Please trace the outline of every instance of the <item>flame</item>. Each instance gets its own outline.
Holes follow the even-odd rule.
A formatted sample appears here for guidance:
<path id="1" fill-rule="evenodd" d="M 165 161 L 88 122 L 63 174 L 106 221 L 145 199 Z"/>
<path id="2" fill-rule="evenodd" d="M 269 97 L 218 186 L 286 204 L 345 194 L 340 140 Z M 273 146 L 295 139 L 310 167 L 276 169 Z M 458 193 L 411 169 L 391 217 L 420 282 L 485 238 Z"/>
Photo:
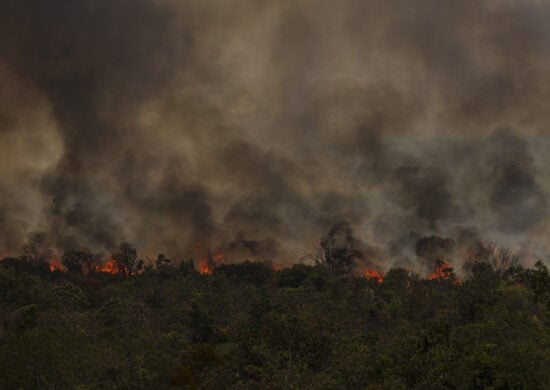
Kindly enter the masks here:
<path id="1" fill-rule="evenodd" d="M 452 274 L 452 272 L 450 264 L 443 262 L 441 262 L 432 273 L 429 274 L 429 278 L 432 280 L 440 279 L 442 280 L 446 280 L 450 278 Z"/>
<path id="2" fill-rule="evenodd" d="M 82 272 L 86 275 L 92 270 L 96 272 L 113 274 L 114 275 L 119 273 L 119 269 L 118 264 L 115 259 L 110 259 L 103 263 L 97 264 L 93 264 L 89 266 L 84 266 Z M 50 272 L 59 271 L 66 272 L 67 270 L 60 260 L 56 259 L 52 259 L 48 261 L 49 267 Z"/>
<path id="3" fill-rule="evenodd" d="M 365 276 L 369 279 L 376 279 L 378 283 L 382 283 L 384 278 L 384 274 L 375 270 L 369 269 L 365 269 L 364 272 Z"/>
<path id="4" fill-rule="evenodd" d="M 460 279 L 455 279 L 455 275 L 454 275 L 452 266 L 448 263 L 442 262 L 438 262 L 438 265 L 435 270 L 428 275 L 431 280 L 450 280 L 456 285 L 462 285 L 463 281 Z"/>
<path id="5" fill-rule="evenodd" d="M 59 259 L 52 259 L 48 261 L 49 265 L 50 272 L 61 271 L 65 272 L 65 268 Z"/>
<path id="6" fill-rule="evenodd" d="M 212 274 L 217 265 L 221 264 L 225 264 L 225 260 L 223 252 L 218 252 L 213 255 L 209 253 L 203 256 L 203 257 L 199 263 L 199 273 L 203 275 L 208 274 Z"/>
<path id="7" fill-rule="evenodd" d="M 94 269 L 96 272 L 109 273 L 114 275 L 119 273 L 118 263 L 115 259 L 111 258 L 107 262 L 100 264 L 95 265 Z"/>
<path id="8" fill-rule="evenodd" d="M 213 267 L 209 264 L 210 262 L 208 258 L 203 258 L 199 264 L 199 273 L 203 275 L 208 274 L 212 274 L 213 272 Z"/>
<path id="9" fill-rule="evenodd" d="M 281 272 L 283 268 L 283 266 L 281 264 L 277 263 L 273 265 L 273 268 L 275 272 Z"/>

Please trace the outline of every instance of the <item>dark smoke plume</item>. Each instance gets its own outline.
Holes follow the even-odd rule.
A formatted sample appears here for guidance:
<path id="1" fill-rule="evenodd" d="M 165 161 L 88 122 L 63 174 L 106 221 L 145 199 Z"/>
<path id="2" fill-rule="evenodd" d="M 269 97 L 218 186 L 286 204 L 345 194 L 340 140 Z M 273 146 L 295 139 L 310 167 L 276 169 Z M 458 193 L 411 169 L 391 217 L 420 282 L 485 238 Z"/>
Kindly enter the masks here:
<path id="1" fill-rule="evenodd" d="M 475 246 L 474 241 L 491 240 L 530 258 L 548 253 L 550 164 L 550 109 L 550 3 L 532 0 L 445 1 L 437 0 L 252 1 L 100 0 L 3 0 L 0 7 L 0 251 L 12 253 L 40 242 L 40 250 L 60 253 L 67 249 L 113 252 L 119 242 L 131 242 L 150 258 L 161 252 L 172 258 L 187 256 L 193 245 L 226 251 L 230 260 L 265 259 L 291 263 L 313 248 L 332 227 L 346 220 L 355 237 L 368 247 L 368 263 L 415 266 L 420 237 L 443 236 L 457 241 L 457 251 Z"/>

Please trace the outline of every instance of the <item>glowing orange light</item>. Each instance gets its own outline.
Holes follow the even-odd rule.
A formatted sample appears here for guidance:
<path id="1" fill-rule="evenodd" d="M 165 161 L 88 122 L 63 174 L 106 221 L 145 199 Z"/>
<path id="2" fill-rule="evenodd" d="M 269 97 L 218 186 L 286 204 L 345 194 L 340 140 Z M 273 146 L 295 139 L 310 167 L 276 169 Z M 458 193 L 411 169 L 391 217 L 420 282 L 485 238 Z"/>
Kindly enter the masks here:
<path id="1" fill-rule="evenodd" d="M 222 252 L 218 252 L 213 255 L 209 253 L 203 256 L 200 262 L 198 267 L 199 269 L 199 273 L 203 275 L 208 274 L 212 274 L 217 265 L 221 264 L 225 264 L 224 254 Z"/>
<path id="2" fill-rule="evenodd" d="M 53 259 L 49 261 L 49 266 L 50 272 L 59 271 L 65 271 L 65 268 L 59 259 Z"/>
<path id="3" fill-rule="evenodd" d="M 213 272 L 213 268 L 210 263 L 211 262 L 209 258 L 207 257 L 205 258 L 203 258 L 199 264 L 199 273 L 203 275 L 208 274 L 212 274 Z"/>
<path id="4" fill-rule="evenodd" d="M 452 270 L 450 264 L 441 262 L 439 265 L 433 272 L 429 274 L 429 278 L 433 280 L 437 279 L 441 279 L 445 280 L 450 278 L 452 274 Z"/>
<path id="5" fill-rule="evenodd" d="M 222 252 L 218 252 L 213 256 L 213 260 L 218 263 L 223 264 L 225 264 L 224 254 Z"/>
<path id="6" fill-rule="evenodd" d="M 452 280 L 453 284 L 460 285 L 464 282 L 460 279 L 455 279 L 452 266 L 448 263 L 440 262 L 436 269 L 428 275 L 431 280 Z"/>
<path id="7" fill-rule="evenodd" d="M 365 276 L 369 279 L 376 279 L 378 283 L 382 283 L 384 278 L 384 274 L 375 270 L 369 269 L 365 269 L 364 272 Z"/>
<path id="8" fill-rule="evenodd" d="M 119 271 L 118 264 L 116 260 L 111 258 L 106 262 L 95 266 L 95 270 L 96 272 L 109 273 L 114 275 L 119 273 Z"/>

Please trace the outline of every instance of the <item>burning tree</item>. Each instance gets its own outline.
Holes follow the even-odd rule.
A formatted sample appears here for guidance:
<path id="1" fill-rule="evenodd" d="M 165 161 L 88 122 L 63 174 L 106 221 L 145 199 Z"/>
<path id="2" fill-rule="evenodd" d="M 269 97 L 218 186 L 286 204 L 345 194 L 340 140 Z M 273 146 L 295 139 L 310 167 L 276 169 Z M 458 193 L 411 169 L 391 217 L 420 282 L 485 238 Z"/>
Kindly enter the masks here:
<path id="1" fill-rule="evenodd" d="M 357 239 L 353 236 L 351 228 L 348 223 L 340 223 L 332 228 L 326 237 L 322 239 L 317 253 L 313 257 L 316 263 L 324 265 L 332 272 L 341 276 L 349 274 L 353 271 L 356 266 L 358 260 L 362 258 L 362 252 L 358 249 L 359 243 Z"/>
<path id="2" fill-rule="evenodd" d="M 436 260 L 436 267 L 433 272 L 428 275 L 429 279 L 439 281 L 449 281 L 455 284 L 462 284 L 462 280 L 457 278 L 454 272 L 454 268 L 450 264 L 440 260 Z"/>
<path id="3" fill-rule="evenodd" d="M 119 251 L 112 256 L 113 260 L 115 261 L 118 268 L 118 273 L 123 276 L 133 275 L 139 272 L 143 267 L 143 261 L 137 259 L 137 253 L 136 249 L 131 244 L 127 243 L 121 243 L 119 247 Z"/>
<path id="4" fill-rule="evenodd" d="M 382 283 L 384 279 L 384 274 L 376 270 L 370 269 L 365 269 L 363 272 L 366 278 L 370 280 L 375 280 L 379 283 Z"/>

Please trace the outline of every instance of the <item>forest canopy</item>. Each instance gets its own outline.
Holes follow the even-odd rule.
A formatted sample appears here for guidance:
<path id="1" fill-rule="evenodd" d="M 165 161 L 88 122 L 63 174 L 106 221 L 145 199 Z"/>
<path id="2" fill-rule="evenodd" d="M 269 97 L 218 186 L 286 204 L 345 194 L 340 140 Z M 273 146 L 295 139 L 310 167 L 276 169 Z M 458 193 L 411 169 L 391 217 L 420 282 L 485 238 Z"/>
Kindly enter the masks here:
<path id="1" fill-rule="evenodd" d="M 534 389 L 550 387 L 550 270 L 540 260 L 531 267 L 522 267 L 505 256 L 470 259 L 465 265 L 465 279 L 458 278 L 452 267 L 444 267 L 425 278 L 400 268 L 392 268 L 380 277 L 345 273 L 334 262 L 340 252 L 346 265 L 353 250 L 330 252 L 327 261 L 281 268 L 267 262 L 217 263 L 206 273 L 191 261 L 175 262 L 160 254 L 154 264 L 142 266 L 133 247 L 124 243 L 110 261 L 109 272 L 93 265 L 93 257 L 83 252 L 68 251 L 57 268 L 27 257 L 5 258 L 0 266 L 0 375 L 3 388 L 67 388 L 90 389 L 109 388 L 156 389 L 283 388 L 323 389 L 332 388 L 371 389 Z"/>

